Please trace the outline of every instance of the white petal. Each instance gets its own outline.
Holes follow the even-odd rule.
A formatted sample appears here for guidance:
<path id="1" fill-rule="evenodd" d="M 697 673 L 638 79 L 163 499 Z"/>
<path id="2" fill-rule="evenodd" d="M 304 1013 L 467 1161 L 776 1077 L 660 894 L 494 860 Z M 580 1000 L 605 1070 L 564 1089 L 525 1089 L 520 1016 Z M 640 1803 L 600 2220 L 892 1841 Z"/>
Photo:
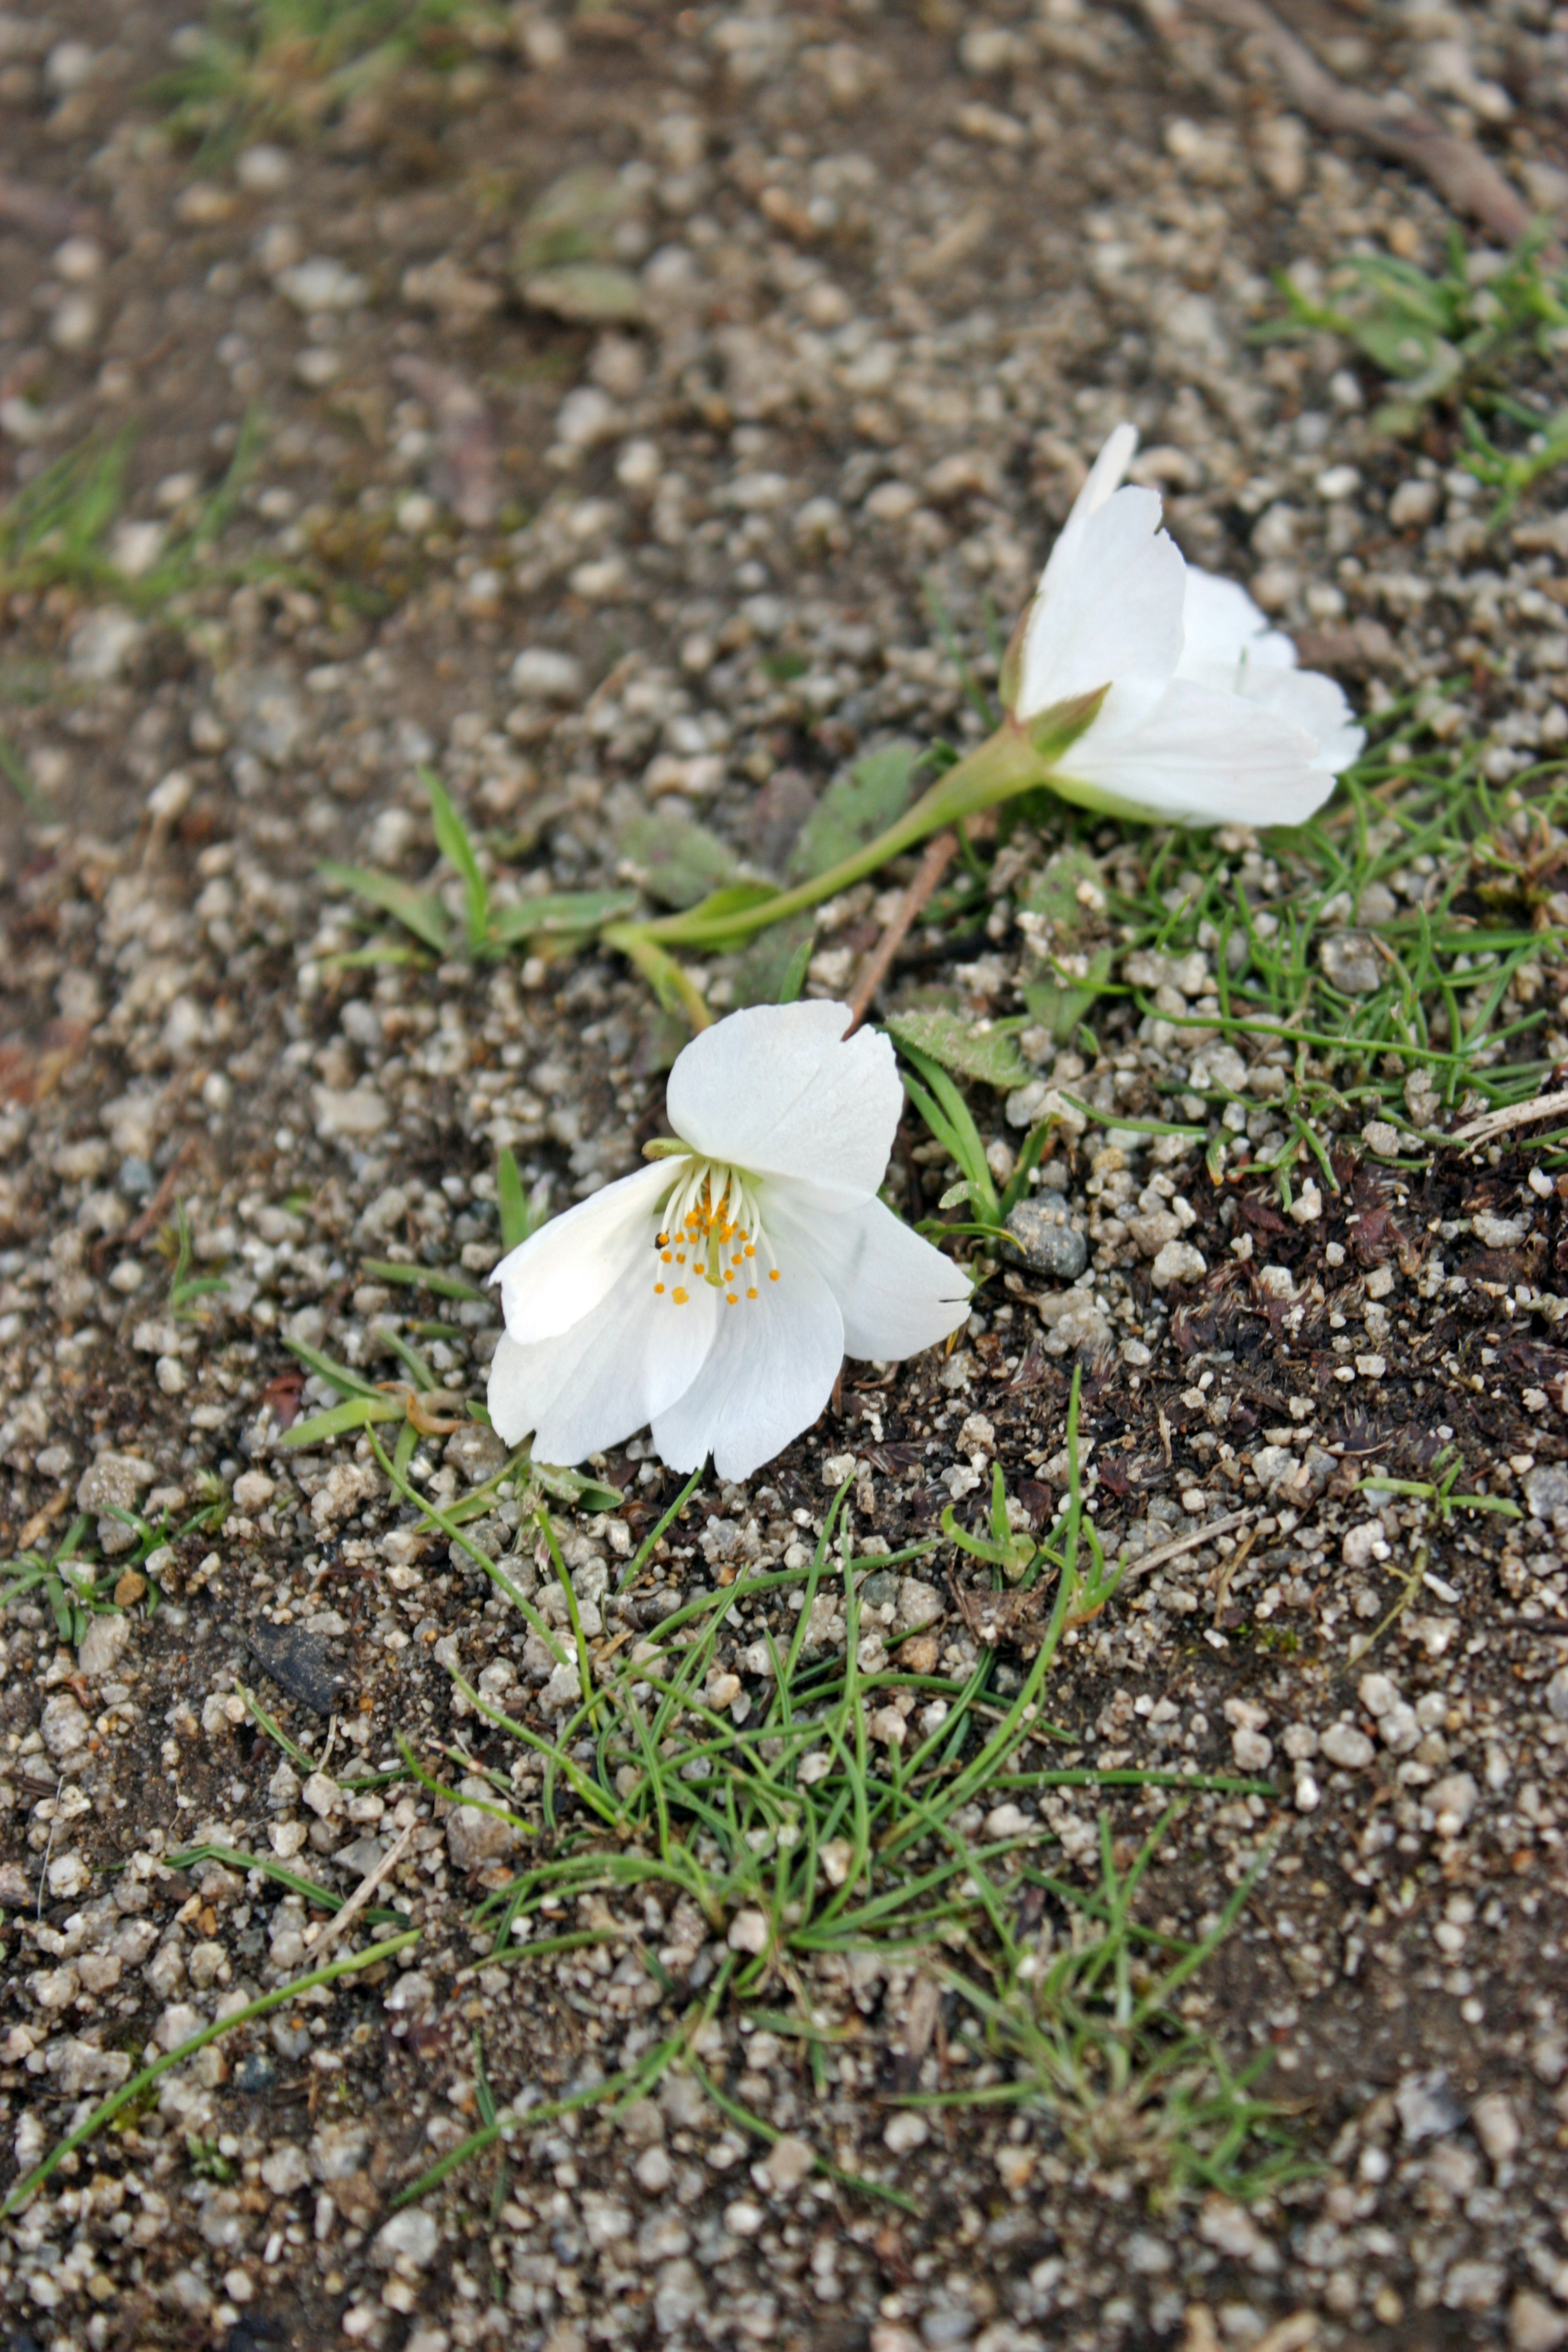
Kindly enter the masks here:
<path id="1" fill-rule="evenodd" d="M 829 1399 L 844 1354 L 843 1324 L 831 1288 L 809 1264 L 784 1261 L 778 1284 L 763 1284 L 760 1298 L 719 1309 L 714 1345 L 686 1394 L 652 1418 L 653 1439 L 664 1462 L 679 1471 L 695 1470 L 710 1452 L 721 1478 L 744 1479 L 816 1421 Z"/>
<path id="2" fill-rule="evenodd" d="M 889 1360 L 901 1360 L 936 1343 L 962 1326 L 971 1309 L 971 1286 L 960 1270 L 933 1245 L 900 1221 L 879 1199 L 837 1215 L 804 1214 L 781 1186 L 770 1200 L 768 1234 L 815 1263 L 830 1285 L 843 1317 L 845 1352 L 853 1357 Z"/>
<path id="3" fill-rule="evenodd" d="M 645 1258 L 650 1261 L 659 1203 L 676 1181 L 676 1168 L 667 1161 L 646 1167 L 604 1188 L 547 1224 L 503 1259 L 491 1278 L 500 1284 L 505 1324 L 511 1339 L 524 1345 L 552 1338 L 573 1328 Z"/>
<path id="4" fill-rule="evenodd" d="M 492 1362 L 487 1398 L 493 1425 L 508 1444 L 517 1444 L 532 1431 L 534 1456 L 543 1462 L 569 1465 L 619 1443 L 649 1423 L 655 1412 L 690 1386 L 712 1344 L 716 1320 L 714 1294 L 704 1284 L 683 1307 L 656 1297 L 649 1282 L 619 1288 L 578 1324 L 555 1337 L 524 1347 L 504 1334 Z"/>
<path id="5" fill-rule="evenodd" d="M 1311 763 L 1315 770 L 1336 776 L 1358 759 L 1365 740 L 1364 730 L 1355 723 L 1349 701 L 1336 680 L 1318 672 L 1263 668 L 1247 673 L 1242 688 L 1247 698 L 1312 737 L 1317 746 Z"/>
<path id="6" fill-rule="evenodd" d="M 1050 582 L 1064 575 L 1075 564 L 1087 520 L 1108 501 L 1121 485 L 1138 445 L 1138 430 L 1126 421 L 1113 429 L 1088 474 L 1052 550 L 1040 583 L 1042 592 Z"/>
<path id="7" fill-rule="evenodd" d="M 845 1043 L 850 1013 L 841 1003 L 809 1002 L 782 1006 L 755 1006 L 731 1014 L 694 1038 L 677 1058 L 666 1089 L 668 1116 L 675 1132 L 697 1151 L 755 1174 L 805 1179 L 845 1204 L 872 1196 L 884 1174 L 904 1099 L 891 1045 L 881 1034 L 864 1028 Z"/>
<path id="8" fill-rule="evenodd" d="M 1196 824 L 1238 823 L 1257 827 L 1303 823 L 1330 795 L 1334 780 L 1314 764 L 1319 751 L 1315 738 L 1252 700 L 1180 679 L 1173 681 L 1154 713 L 1142 727 L 1111 744 L 1102 746 L 1094 729 L 1067 756 L 1072 773 L 1054 780 L 1064 796 L 1119 814 Z"/>
<path id="9" fill-rule="evenodd" d="M 1023 720 L 1069 698 L 1107 687 L 1110 688 L 1090 731 L 1109 738 L 1136 724 L 1153 708 L 1174 672 L 1182 650 L 1184 562 L 1173 541 L 1160 529 L 1161 503 L 1156 492 L 1129 487 L 1084 517 L 1069 562 L 1048 564 L 1026 626 L 1016 716 Z"/>
<path id="10" fill-rule="evenodd" d="M 1296 662 L 1296 647 L 1285 634 L 1269 628 L 1266 616 L 1238 583 L 1188 567 L 1183 611 L 1184 647 L 1176 675 L 1235 688 L 1238 670 L 1246 667 L 1292 668 Z"/>

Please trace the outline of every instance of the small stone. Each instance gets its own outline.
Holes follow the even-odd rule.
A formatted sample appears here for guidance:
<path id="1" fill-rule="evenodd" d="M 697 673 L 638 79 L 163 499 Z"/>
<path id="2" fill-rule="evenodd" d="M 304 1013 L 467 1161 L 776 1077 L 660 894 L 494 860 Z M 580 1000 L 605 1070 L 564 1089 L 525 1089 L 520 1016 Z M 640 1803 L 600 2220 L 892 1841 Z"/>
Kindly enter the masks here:
<path id="1" fill-rule="evenodd" d="M 1491 2163 L 1500 2165 L 1509 2162 L 1518 2152 L 1522 2141 L 1522 2134 L 1512 2104 L 1505 2093 L 1490 2093 L 1477 2101 L 1471 2112 L 1471 2123 L 1483 2151 Z"/>
<path id="2" fill-rule="evenodd" d="M 1268 1769 L 1273 1755 L 1273 1742 L 1259 1731 L 1239 1727 L 1232 1734 L 1233 1757 L 1239 1770 L 1248 1773 L 1261 1773 Z"/>
<path id="3" fill-rule="evenodd" d="M 1331 1764 L 1338 1764 L 1341 1771 L 1364 1771 L 1377 1753 L 1365 1731 L 1357 1731 L 1353 1724 L 1329 1724 L 1321 1747 Z"/>
<path id="4" fill-rule="evenodd" d="M 458 1805 L 447 1818 L 446 1825 L 448 1852 L 455 1867 L 465 1872 L 510 1856 L 518 1843 L 518 1832 L 510 1823 L 481 1805 L 470 1803 Z M 495 1803 L 495 1792 L 486 1781 L 473 1776 L 459 1782 L 460 1793 L 466 1797 L 483 1799 L 487 1805 Z"/>
<path id="5" fill-rule="evenodd" d="M 854 1861 L 855 1849 L 851 1842 L 844 1838 L 826 1842 L 820 1850 L 820 1858 L 825 1874 L 831 1885 L 842 1886 L 847 1879 Z"/>
<path id="6" fill-rule="evenodd" d="M 770 1924 L 766 1915 L 759 1909 L 746 1908 L 738 1913 L 730 1924 L 727 1939 L 730 1949 L 759 1956 L 767 1950 L 771 1938 Z"/>
<path id="7" fill-rule="evenodd" d="M 382 2267 L 389 2268 L 401 2258 L 417 2268 L 424 2269 L 433 2261 L 440 2243 L 440 2231 L 434 2216 L 421 2207 L 412 2206 L 392 2215 L 376 2232 L 373 2244 L 374 2258 Z"/>
<path id="8" fill-rule="evenodd" d="M 1023 1251 L 1025 1261 L 1031 1269 L 1065 1283 L 1074 1282 L 1089 1264 L 1089 1244 L 1085 1234 L 1073 1227 L 1068 1204 L 1063 1195 L 1045 1192 L 1019 1202 L 1007 1215 L 1006 1227 Z"/>
<path id="9" fill-rule="evenodd" d="M 1462 2111 L 1447 2087 L 1447 2074 L 1441 2070 L 1405 2079 L 1394 2096 L 1405 2140 L 1415 2146 L 1426 2139 L 1447 2137 L 1458 2129 L 1464 2119 Z"/>
<path id="10" fill-rule="evenodd" d="M 1370 935 L 1349 929 L 1324 937 L 1319 947 L 1319 961 L 1331 985 L 1345 995 L 1363 995 L 1373 993 L 1383 984 L 1384 967 Z"/>
<path id="11" fill-rule="evenodd" d="M 1164 1289 L 1174 1284 L 1189 1284 L 1199 1280 L 1206 1270 L 1206 1262 L 1198 1249 L 1188 1242 L 1174 1240 L 1164 1243 L 1152 1262 L 1151 1277 L 1156 1289 Z"/>
<path id="12" fill-rule="evenodd" d="M 1401 1147 L 1400 1131 L 1388 1121 L 1373 1118 L 1365 1123 L 1362 1130 L 1362 1139 L 1370 1151 L 1379 1158 L 1389 1159 L 1397 1157 Z"/>
<path id="13" fill-rule="evenodd" d="M 993 1809 L 986 1816 L 983 1826 L 986 1838 L 1004 1839 L 1020 1836 L 1027 1833 L 1037 1825 L 1026 1811 L 1015 1802 L 1008 1801 Z"/>
<path id="14" fill-rule="evenodd" d="M 328 1662 L 324 1637 L 300 1625 L 279 1626 L 259 1619 L 247 1629 L 247 1639 L 249 1649 L 263 1669 L 287 1694 L 324 1717 L 335 1711 L 344 1679 Z"/>
<path id="15" fill-rule="evenodd" d="M 73 1851 L 54 1857 L 49 1864 L 47 1875 L 50 1896 L 56 1899 L 70 1899 L 79 1895 L 91 1884 L 90 1867 L 80 1854 Z"/>
<path id="16" fill-rule="evenodd" d="M 669 2336 L 684 2328 L 708 2306 L 708 2291 L 700 2271 L 689 2258 L 683 2256 L 664 2263 L 658 2273 L 653 2301 L 655 2322 L 660 2335 Z"/>
<path id="17" fill-rule="evenodd" d="M 914 2110 L 902 2110 L 889 2119 L 882 2134 L 884 2144 L 892 2152 L 900 2155 L 910 2152 L 925 2144 L 930 2137 L 930 2127 L 923 2115 Z"/>
<path id="18" fill-rule="evenodd" d="M 1515 2352 L 1558 2352 L 1568 2337 L 1568 2320 L 1545 2298 L 1527 2289 L 1521 2289 L 1512 2296 L 1508 2312 L 1509 2340 Z"/>
<path id="19" fill-rule="evenodd" d="M 110 1675 L 123 1655 L 130 1639 L 130 1625 L 123 1614 L 105 1612 L 92 1617 L 79 1646 L 78 1664 L 82 1673 L 90 1679 L 99 1680 Z"/>
<path id="20" fill-rule="evenodd" d="M 512 662 L 510 683 L 513 691 L 521 697 L 569 704 L 582 699 L 585 683 L 582 664 L 573 656 L 550 647 L 524 647 Z"/>
<path id="21" fill-rule="evenodd" d="M 46 1748 L 51 1756 L 61 1759 L 73 1755 L 87 1746 L 91 1731 L 90 1722 L 78 1701 L 68 1693 L 57 1692 L 45 1704 L 39 1727 Z"/>
<path id="22" fill-rule="evenodd" d="M 795 2134 L 784 2134 L 773 2146 L 765 2158 L 752 2168 L 752 2180 L 772 2194 L 785 2195 L 792 2194 L 815 2169 L 816 2155 L 809 2143 Z"/>
<path id="23" fill-rule="evenodd" d="M 33 1890 L 21 1865 L 15 1862 L 0 1863 L 0 1908 L 21 1909 L 30 1906 L 34 1898 Z"/>
<path id="24" fill-rule="evenodd" d="M 668 2189 L 674 2176 L 674 2167 L 667 2151 L 659 2145 L 644 2149 L 634 2168 L 634 2175 L 639 2184 L 649 2195 L 659 2196 Z"/>
<path id="25" fill-rule="evenodd" d="M 320 1084 L 312 1089 L 317 1129 L 323 1138 L 335 1140 L 355 1140 L 379 1134 L 392 1116 L 384 1097 L 373 1087 L 364 1085 L 341 1090 Z"/>
<path id="26" fill-rule="evenodd" d="M 1428 1801 L 1435 1816 L 1435 1826 L 1438 1836 L 1451 1838 L 1459 1834 L 1472 1817 L 1479 1799 L 1479 1790 L 1475 1779 L 1469 1773 L 1460 1772 L 1444 1776 L 1432 1789 Z"/>
<path id="27" fill-rule="evenodd" d="M 304 314 L 353 310 L 364 301 L 369 290 L 367 281 L 333 257 L 314 257 L 279 271 L 274 281 L 279 292 Z"/>
<path id="28" fill-rule="evenodd" d="M 269 2154 L 261 2160 L 260 2173 L 263 2185 L 275 2196 L 288 2196 L 307 2186 L 311 2179 L 310 2167 L 304 2149 L 293 2141 L 279 2142 Z"/>
<path id="29" fill-rule="evenodd" d="M 232 1498 L 237 1509 L 247 1516 L 255 1516 L 266 1507 L 276 1493 L 276 1482 L 264 1472 L 253 1469 L 244 1473 L 236 1479 L 232 1490 Z"/>

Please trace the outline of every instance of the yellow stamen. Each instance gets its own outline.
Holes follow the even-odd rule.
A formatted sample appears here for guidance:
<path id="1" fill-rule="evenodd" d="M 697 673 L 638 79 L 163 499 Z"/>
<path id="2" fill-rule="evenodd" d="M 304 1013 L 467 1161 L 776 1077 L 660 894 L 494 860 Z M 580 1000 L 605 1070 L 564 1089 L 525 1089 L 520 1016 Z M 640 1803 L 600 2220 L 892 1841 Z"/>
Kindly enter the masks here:
<path id="1" fill-rule="evenodd" d="M 689 1295 L 683 1287 L 677 1286 L 671 1294 L 673 1301 L 677 1305 L 687 1303 Z"/>

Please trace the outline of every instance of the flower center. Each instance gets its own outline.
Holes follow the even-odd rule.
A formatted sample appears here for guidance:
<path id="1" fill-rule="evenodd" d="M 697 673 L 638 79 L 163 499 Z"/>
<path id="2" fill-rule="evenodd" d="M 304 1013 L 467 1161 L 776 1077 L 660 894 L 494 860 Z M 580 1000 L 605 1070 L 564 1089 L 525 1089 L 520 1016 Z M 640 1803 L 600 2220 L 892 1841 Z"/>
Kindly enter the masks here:
<path id="1" fill-rule="evenodd" d="M 656 1236 L 655 1293 L 678 1307 L 689 1302 L 692 1286 L 700 1280 L 720 1291 L 730 1307 L 759 1299 L 763 1282 L 776 1283 L 782 1278 L 767 1240 L 754 1189 L 755 1181 L 731 1166 L 694 1156 L 688 1160 L 665 1206 L 661 1227 Z"/>

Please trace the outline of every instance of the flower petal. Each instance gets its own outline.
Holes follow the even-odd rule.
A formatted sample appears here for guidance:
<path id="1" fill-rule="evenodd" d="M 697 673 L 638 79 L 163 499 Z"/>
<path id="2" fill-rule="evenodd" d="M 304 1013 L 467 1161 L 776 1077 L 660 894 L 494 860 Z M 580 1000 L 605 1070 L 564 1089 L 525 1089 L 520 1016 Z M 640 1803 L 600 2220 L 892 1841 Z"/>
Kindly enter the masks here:
<path id="1" fill-rule="evenodd" d="M 1125 421 L 1113 429 L 1088 473 L 1051 551 L 1040 583 L 1041 589 L 1066 574 L 1075 565 L 1088 520 L 1104 505 L 1121 486 L 1138 445 L 1138 429 Z"/>
<path id="2" fill-rule="evenodd" d="M 1333 779 L 1315 764 L 1319 748 L 1313 736 L 1252 699 L 1175 679 L 1148 721 L 1111 744 L 1101 743 L 1093 729 L 1068 753 L 1072 773 L 1053 778 L 1054 788 L 1083 804 L 1126 815 L 1194 824 L 1238 823 L 1259 827 L 1303 823 L 1331 793 Z"/>
<path id="3" fill-rule="evenodd" d="M 512 1339 L 524 1345 L 550 1339 L 576 1326 L 617 1284 L 633 1278 L 642 1259 L 650 1263 L 658 1206 L 676 1181 L 678 1170 L 666 1161 L 640 1169 L 595 1193 L 548 1223 L 502 1259 L 491 1279 L 500 1282 L 506 1328 Z"/>
<path id="4" fill-rule="evenodd" d="M 844 1354 L 843 1324 L 831 1288 L 821 1274 L 792 1255 L 784 1260 L 778 1285 L 763 1284 L 761 1298 L 719 1308 L 715 1341 L 700 1370 L 680 1399 L 654 1415 L 651 1433 L 660 1455 L 670 1467 L 682 1471 L 695 1470 L 710 1452 L 720 1477 L 743 1480 L 816 1421 L 829 1399 Z"/>
<path id="5" fill-rule="evenodd" d="M 1182 652 L 1185 563 L 1174 542 L 1160 528 L 1161 500 L 1152 489 L 1127 487 L 1083 518 L 1069 560 L 1060 565 L 1053 553 L 1026 625 L 1016 717 L 1023 721 L 1061 702 L 1110 687 L 1089 734 L 1110 739 L 1139 722 L 1152 709 L 1172 677 Z"/>
<path id="6" fill-rule="evenodd" d="M 1188 567 L 1183 610 L 1184 646 L 1176 675 L 1245 691 L 1237 677 L 1242 668 L 1293 669 L 1297 659 L 1295 646 L 1284 633 L 1270 629 L 1266 617 L 1239 583 Z"/>
<path id="7" fill-rule="evenodd" d="M 1349 701 L 1337 681 L 1321 673 L 1264 667 L 1254 670 L 1248 666 L 1241 689 L 1247 698 L 1278 718 L 1314 737 L 1317 746 L 1311 763 L 1315 770 L 1336 776 L 1358 758 L 1365 741 L 1365 731 L 1355 723 Z"/>
<path id="8" fill-rule="evenodd" d="M 816 1183 L 826 1199 L 864 1200 L 873 1195 L 885 1171 L 903 1099 L 891 1045 L 879 1033 L 863 1029 L 845 1043 L 850 1011 L 837 1003 L 808 1002 L 781 1006 L 754 1006 L 731 1014 L 691 1040 L 677 1059 L 667 1085 L 667 1107 L 673 1129 L 698 1152 L 758 1175 L 795 1177 Z"/>
<path id="9" fill-rule="evenodd" d="M 811 1213 L 781 1185 L 769 1199 L 769 1232 L 790 1255 L 814 1263 L 831 1286 L 843 1319 L 845 1352 L 852 1357 L 889 1361 L 910 1356 L 947 1337 L 965 1322 L 971 1308 L 971 1285 L 952 1262 L 875 1199 L 850 1212 L 831 1215 Z"/>
<path id="10" fill-rule="evenodd" d="M 656 1412 L 691 1386 L 712 1346 L 717 1318 L 715 1295 L 704 1284 L 683 1307 L 655 1296 L 650 1283 L 618 1289 L 576 1326 L 550 1339 L 526 1346 L 503 1334 L 492 1362 L 487 1398 L 493 1425 L 505 1443 L 515 1445 L 532 1431 L 535 1455 L 540 1461 L 568 1465 L 620 1442 L 646 1425 Z"/>

